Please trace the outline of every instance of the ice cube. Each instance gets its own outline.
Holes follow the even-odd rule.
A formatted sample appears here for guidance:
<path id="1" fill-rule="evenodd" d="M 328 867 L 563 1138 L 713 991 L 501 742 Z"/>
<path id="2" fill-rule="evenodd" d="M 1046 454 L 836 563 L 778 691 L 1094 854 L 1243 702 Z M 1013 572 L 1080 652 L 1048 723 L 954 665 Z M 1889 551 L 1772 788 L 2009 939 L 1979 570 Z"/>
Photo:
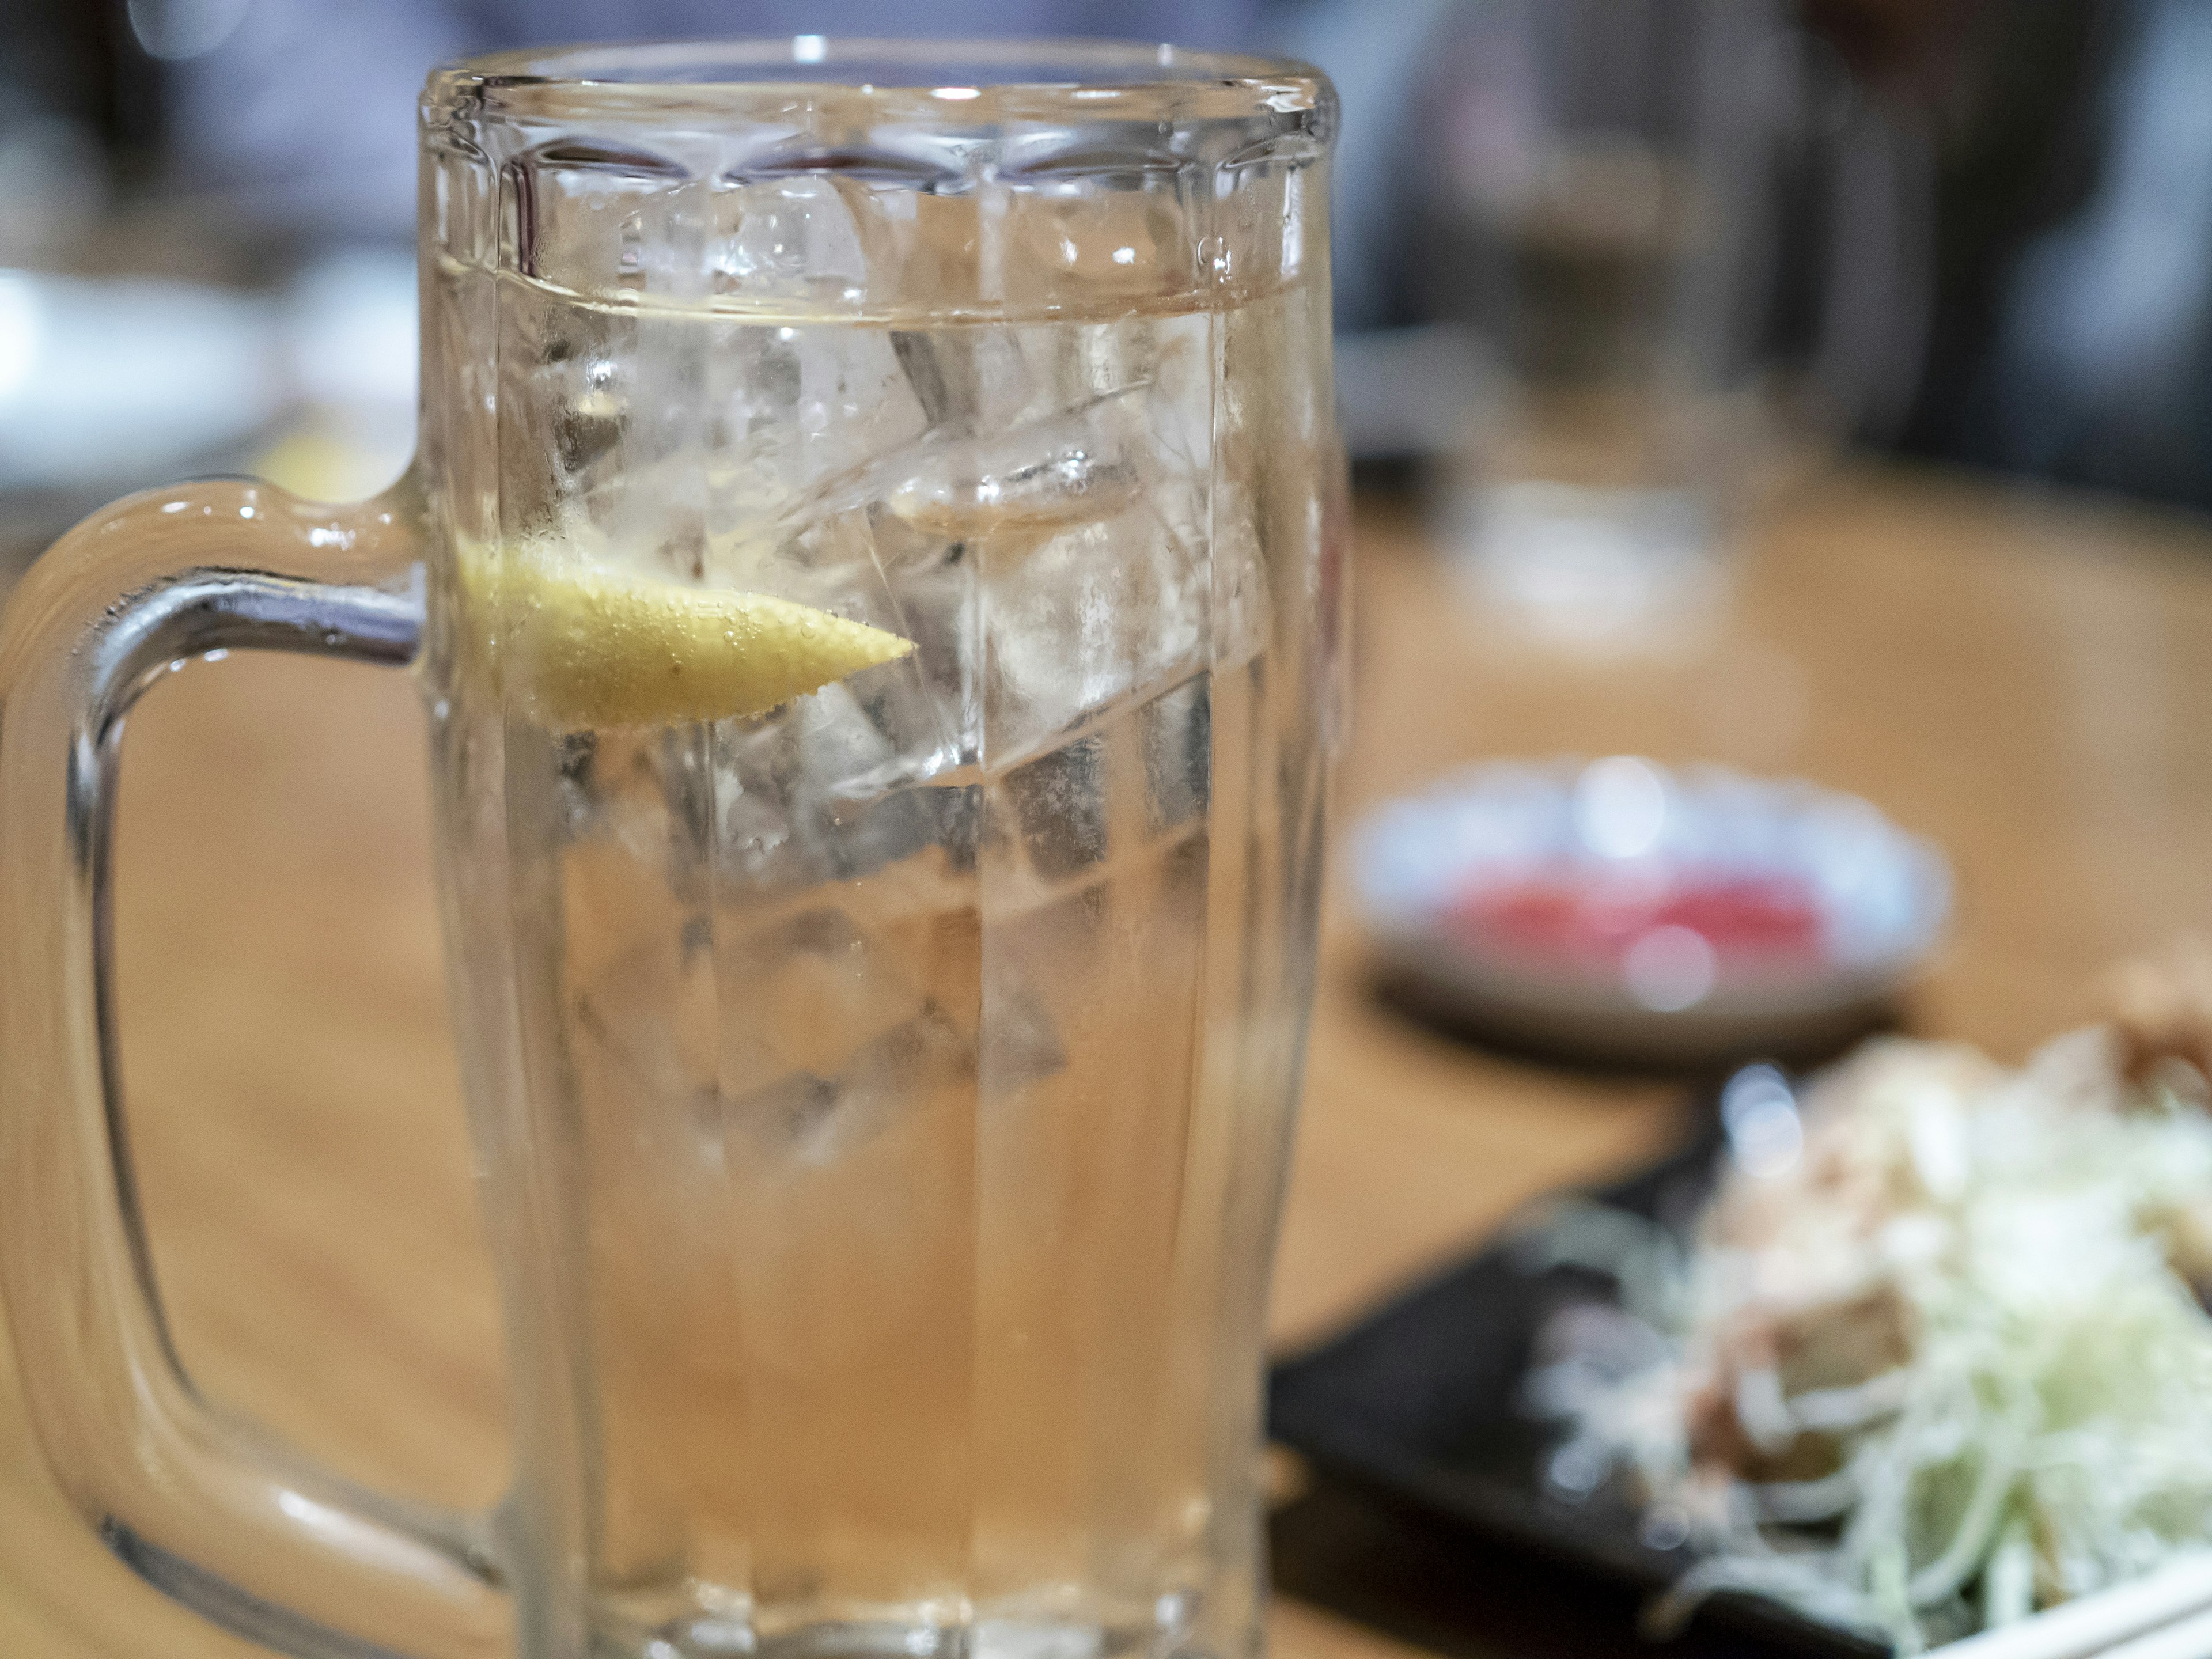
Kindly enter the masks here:
<path id="1" fill-rule="evenodd" d="M 761 1117 L 748 1101 L 735 1102 L 734 1120 L 770 1137 L 777 1149 L 802 1163 L 823 1164 L 883 1131 L 935 1091 L 973 1075 L 974 1047 L 939 1006 L 930 1002 L 917 1017 L 879 1035 L 856 1050 L 847 1066 L 817 1090 L 807 1073 L 794 1096 L 775 1085 L 763 1093 L 763 1101 L 799 1100 L 802 1109 L 777 1119 Z"/>
<path id="2" fill-rule="evenodd" d="M 572 941 L 568 1062 L 586 1135 L 604 1150 L 595 1154 L 605 1174 L 617 1179 L 640 1168 L 639 1159 L 659 1159 L 671 1181 L 685 1188 L 712 1178 L 720 1161 L 715 1078 L 714 988 L 708 957 L 684 937 L 651 939 L 592 963 L 591 924 L 579 918 Z"/>
<path id="3" fill-rule="evenodd" d="M 723 242 L 716 272 L 720 285 L 752 298 L 780 294 L 795 299 L 811 298 L 820 285 L 858 287 L 868 279 L 868 260 L 854 203 L 835 178 L 817 172 L 754 169 L 728 173 L 721 180 L 724 216 L 734 222 L 734 233 Z"/>
<path id="4" fill-rule="evenodd" d="M 894 630 L 916 644 L 908 655 L 730 732 L 721 795 L 732 844 L 756 877 L 779 880 L 872 869 L 915 848 L 938 826 L 931 811 L 890 805 L 889 798 L 965 767 L 1014 769 L 1103 712 L 1191 678 L 1217 651 L 1218 575 L 1207 555 L 1206 486 L 1188 447 L 1201 441 L 1195 391 L 1137 380 L 978 436 L 944 426 L 824 480 L 736 541 L 709 545 L 709 580 L 736 582 L 747 568 L 777 593 Z M 878 346 L 898 360 L 931 414 L 956 423 L 977 397 L 982 370 L 963 376 L 944 366 L 936 334 L 916 332 Z M 1055 386 L 1090 385 L 1138 368 L 1167 372 L 1173 356 L 1077 352 Z M 1254 578 L 1227 586 L 1232 625 L 1242 631 L 1265 602 Z M 1000 365 L 999 395 L 1015 396 L 1024 374 Z M 1070 842 L 1071 859 L 1096 859 Z"/>
<path id="5" fill-rule="evenodd" d="M 728 357 L 708 368 L 708 402 L 695 435 L 715 439 L 706 469 L 709 483 L 709 572 L 738 585 L 758 585 L 762 557 L 781 550 L 791 536 L 852 503 L 853 482 L 865 477 L 878 458 L 902 453 L 927 434 L 930 423 L 886 335 L 866 328 L 799 326 L 747 329 L 731 341 Z"/>
<path id="6" fill-rule="evenodd" d="M 773 514 L 708 546 L 709 580 L 757 586 L 894 631 L 916 643 L 912 654 L 870 675 L 865 695 L 902 760 L 858 794 L 980 761 L 999 768 L 1038 750 L 1049 738 L 1136 690 L 1183 676 L 1211 653 L 1212 584 L 1205 554 L 1204 489 L 1183 447 L 1190 440 L 1188 400 L 1139 380 L 979 436 L 940 426 L 854 469 L 820 479 Z M 980 394 L 949 386 L 939 358 L 917 355 L 936 336 L 916 333 L 888 348 L 921 383 L 915 396 L 940 415 Z"/>
<path id="7" fill-rule="evenodd" d="M 1136 721 L 1146 777 L 1147 826 L 1155 835 L 1174 830 L 1203 815 L 1209 803 L 1211 783 L 1211 712 L 1208 679 L 1199 677 L 1157 697 L 1139 710 Z"/>
<path id="8" fill-rule="evenodd" d="M 911 654 L 728 732 L 721 760 L 726 830 L 738 864 L 758 880 L 811 879 L 865 872 L 914 850 L 949 827 L 938 802 L 895 799 L 965 765 L 1035 752 L 1049 735 L 1203 650 L 1206 593 L 1194 554 L 1138 491 L 1143 388 L 1133 388 L 982 440 L 928 441 L 874 464 L 862 489 L 848 479 L 838 489 L 875 499 L 826 511 L 788 535 L 778 591 L 896 630 L 917 644 Z M 986 757 L 993 672 L 1010 693 L 999 701 L 1018 730 Z M 1133 525 L 1146 545 L 1133 554 L 1120 544 Z"/>
<path id="9" fill-rule="evenodd" d="M 799 1067 L 831 1074 L 841 1069 L 854 1042 L 852 1034 L 879 1032 L 921 1013 L 927 998 L 893 951 L 882 948 L 843 910 L 823 905 L 804 910 L 750 938 L 726 945 L 732 970 L 750 987 L 748 1018 L 767 1033 L 781 1069 Z"/>
<path id="10" fill-rule="evenodd" d="M 807 909 L 751 939 L 728 945 L 721 990 L 725 1006 L 739 1017 L 724 1021 L 724 1122 L 780 1156 L 812 1164 L 827 1162 L 895 1121 L 903 1109 L 943 1085 L 973 1074 L 973 1040 L 912 978 L 894 951 L 865 933 L 843 911 L 824 907 Z"/>
<path id="11" fill-rule="evenodd" d="M 986 438 L 959 440 L 939 446 L 915 459 L 922 465 L 891 487 L 885 501 L 892 514 L 948 541 L 976 542 L 994 551 L 1010 552 L 1065 526 L 1109 518 L 1125 508 L 1136 496 L 1140 477 L 1131 442 L 1130 392 Z"/>
<path id="12" fill-rule="evenodd" d="M 1019 986 L 1009 983 L 996 987 L 984 1018 L 978 1042 L 982 1092 L 987 1100 L 1014 1094 L 1065 1069 L 1068 1054 L 1045 1004 Z"/>
<path id="13" fill-rule="evenodd" d="M 1024 355 L 1017 331 L 969 328 L 894 331 L 890 337 L 902 369 L 935 434 L 947 439 L 967 437 L 983 428 L 1016 424 L 1036 392 L 1036 378 Z"/>
<path id="14" fill-rule="evenodd" d="M 946 846 L 956 863 L 973 858 L 973 806 L 964 798 L 971 786 L 930 781 L 957 766 L 959 757 L 935 727 L 935 701 L 910 676 L 878 672 L 830 687 L 751 720 L 726 722 L 716 729 L 714 761 L 721 817 L 720 864 L 725 878 L 762 887 L 799 885 L 866 874 L 934 843 Z"/>
<path id="15" fill-rule="evenodd" d="M 1251 492 L 1232 478 L 1222 477 L 1214 483 L 1209 549 L 1212 574 L 1212 666 L 1220 672 L 1239 666 L 1257 656 L 1264 647 L 1273 621 L 1262 542 Z M 1310 533 L 1321 534 L 1317 525 Z"/>
<path id="16" fill-rule="evenodd" d="M 941 698 L 957 689 L 966 700 L 945 718 L 968 750 L 980 714 L 982 759 L 994 769 L 1014 763 L 1091 714 L 1164 678 L 1180 678 L 1211 654 L 1212 581 L 1204 552 L 1203 490 L 1180 443 L 1188 436 L 1179 399 L 1142 380 L 985 436 L 921 443 L 904 462 L 905 474 L 887 483 L 875 521 L 873 550 L 893 599 L 910 585 L 963 562 L 969 588 L 947 581 L 945 630 L 953 642 L 933 683 Z M 981 646 L 980 663 L 959 654 Z"/>
<path id="17" fill-rule="evenodd" d="M 1205 665 L 1211 653 L 1211 582 L 1204 554 L 1141 499 L 1111 520 L 1088 524 L 1054 537 L 1030 555 L 985 571 L 985 761 L 994 769 L 1017 763 L 1085 721 L 1164 683 L 1174 684 Z"/>
<path id="18" fill-rule="evenodd" d="M 1104 860 L 1109 847 L 1105 744 L 1102 737 L 1095 735 L 1075 741 L 1009 772 L 1000 788 L 1032 867 L 1048 878 L 1064 878 Z"/>

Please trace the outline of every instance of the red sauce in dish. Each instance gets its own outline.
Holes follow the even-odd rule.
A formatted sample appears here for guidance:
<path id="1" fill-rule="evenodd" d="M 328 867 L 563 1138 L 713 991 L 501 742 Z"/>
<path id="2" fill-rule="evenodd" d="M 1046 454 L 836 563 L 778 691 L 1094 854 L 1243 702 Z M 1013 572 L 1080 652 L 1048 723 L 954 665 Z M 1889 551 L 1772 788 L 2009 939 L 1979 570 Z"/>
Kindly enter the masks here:
<path id="1" fill-rule="evenodd" d="M 1463 893 L 1447 912 L 1446 926 L 1467 943 L 1544 966 L 1581 969 L 1616 967 L 1631 945 L 1653 929 L 1673 927 L 1692 930 L 1707 941 L 1721 967 L 1815 967 L 1825 957 L 1821 910 L 1809 883 L 1786 874 L 1668 873 L 1665 875 L 1570 867 L 1532 872 L 1486 882 Z"/>

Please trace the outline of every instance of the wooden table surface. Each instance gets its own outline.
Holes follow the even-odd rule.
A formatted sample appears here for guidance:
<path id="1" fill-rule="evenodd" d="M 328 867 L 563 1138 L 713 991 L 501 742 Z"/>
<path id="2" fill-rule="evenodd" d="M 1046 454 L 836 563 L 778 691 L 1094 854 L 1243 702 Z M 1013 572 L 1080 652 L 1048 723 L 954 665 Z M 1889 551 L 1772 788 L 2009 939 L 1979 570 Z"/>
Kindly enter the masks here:
<path id="1" fill-rule="evenodd" d="M 1751 538 L 1733 611 L 1711 635 L 1659 655 L 1562 655 L 1516 640 L 1457 588 L 1410 516 L 1385 507 L 1362 514 L 1356 723 L 1341 774 L 1343 817 L 1473 757 L 1626 751 L 1796 772 L 1862 793 L 1950 850 L 1961 885 L 1956 934 L 1916 1000 L 1914 1024 L 2013 1054 L 2095 1010 L 2094 971 L 2212 908 L 2212 534 L 2185 520 L 1870 468 L 1802 487 Z M 237 659 L 176 677 L 149 700 L 128 738 L 119 877 L 120 1002 L 133 1123 L 157 1259 L 184 1358 L 205 1389 L 356 1476 L 440 1500 L 483 1504 L 502 1486 L 502 1388 L 491 1285 L 474 1218 L 429 882 L 423 733 L 407 681 L 374 670 L 276 659 Z M 1637 1164 L 1677 1133 L 1680 1095 L 1669 1084 L 1583 1078 L 1488 1055 L 1407 1023 L 1370 997 L 1354 934 L 1334 904 L 1273 1317 L 1282 1344 L 1306 1341 L 1475 1238 L 1534 1194 Z M 22 1425 L 12 1358 L 0 1339 L 0 1655 L 44 1659 L 241 1659 L 256 1651 L 166 1603 L 111 1559 L 62 1504 Z M 1282 1595 L 1272 1626 L 1278 1659 L 1378 1659 L 1413 1642 L 1468 1655 L 1604 1651 L 1588 1637 L 1532 1638 L 1529 1608 L 1473 1607 L 1459 1628 L 1400 1620 L 1397 1638 Z"/>

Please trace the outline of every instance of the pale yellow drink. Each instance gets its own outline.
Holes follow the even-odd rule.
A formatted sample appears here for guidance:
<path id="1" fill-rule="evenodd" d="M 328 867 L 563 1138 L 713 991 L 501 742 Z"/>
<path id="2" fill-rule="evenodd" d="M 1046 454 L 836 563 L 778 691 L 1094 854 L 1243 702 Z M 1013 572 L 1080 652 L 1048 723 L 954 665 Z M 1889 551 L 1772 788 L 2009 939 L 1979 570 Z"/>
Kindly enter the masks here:
<path id="1" fill-rule="evenodd" d="M 1274 561 L 1273 526 L 1310 533 L 1318 477 L 1223 416 L 1208 370 L 1223 351 L 1260 354 L 1309 314 L 1302 295 L 1014 328 L 957 322 L 922 335 L 937 362 L 1024 377 L 1011 411 L 918 436 L 760 513 L 778 453 L 744 456 L 709 482 L 637 456 L 466 555 L 453 633 L 459 670 L 450 763 L 477 769 L 455 798 L 504 800 L 507 909 L 518 934 L 516 1042 L 533 1096 L 556 1099 L 571 1138 L 544 1153 L 548 1204 L 572 1217 L 556 1340 L 579 1352 L 577 1530 L 605 1654 L 732 1655 L 779 1640 L 897 1653 L 974 1646 L 1022 1657 L 1219 1649 L 1250 1620 L 1258 1265 L 1273 1213 L 1299 1008 L 1317 757 L 1281 737 L 1307 685 L 1276 679 L 1271 635 L 1308 599 Z M 518 287 L 501 295 L 534 341 L 567 343 L 505 395 L 547 398 L 590 362 L 759 363 L 782 350 L 908 404 L 915 351 L 881 325 L 757 324 L 707 308 L 617 311 Z M 1244 421 L 1280 416 L 1249 390 Z"/>

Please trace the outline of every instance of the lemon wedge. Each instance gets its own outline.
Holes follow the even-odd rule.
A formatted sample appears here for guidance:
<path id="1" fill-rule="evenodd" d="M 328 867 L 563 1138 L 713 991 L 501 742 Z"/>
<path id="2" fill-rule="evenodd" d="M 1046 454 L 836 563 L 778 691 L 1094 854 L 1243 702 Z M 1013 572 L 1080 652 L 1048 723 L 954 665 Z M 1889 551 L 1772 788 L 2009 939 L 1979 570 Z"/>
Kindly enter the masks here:
<path id="1" fill-rule="evenodd" d="M 889 632 L 775 596 L 686 586 L 645 576 L 565 567 L 531 553 L 512 552 L 502 559 L 464 554 L 462 582 L 471 599 L 506 613 L 507 670 L 511 683 L 526 688 L 540 719 L 563 729 L 691 724 L 757 714 L 913 651 L 913 642 Z"/>

